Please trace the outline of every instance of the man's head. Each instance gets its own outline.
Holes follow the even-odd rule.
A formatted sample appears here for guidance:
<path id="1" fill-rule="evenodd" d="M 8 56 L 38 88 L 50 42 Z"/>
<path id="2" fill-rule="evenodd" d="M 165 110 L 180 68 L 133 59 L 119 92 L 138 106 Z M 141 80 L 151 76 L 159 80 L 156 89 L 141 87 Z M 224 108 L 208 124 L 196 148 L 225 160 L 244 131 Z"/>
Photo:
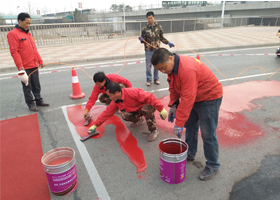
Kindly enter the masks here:
<path id="1" fill-rule="evenodd" d="M 151 59 L 151 63 L 155 66 L 154 67 L 163 73 L 167 74 L 171 74 L 174 67 L 174 55 L 166 49 L 164 48 L 159 48 L 154 51 Z"/>
<path id="2" fill-rule="evenodd" d="M 106 83 L 105 76 L 104 72 L 98 72 L 94 74 L 93 79 L 95 83 L 96 86 L 100 88 L 102 88 L 105 84 Z"/>
<path id="3" fill-rule="evenodd" d="M 106 89 L 106 93 L 112 101 L 117 101 L 115 100 L 121 99 L 122 95 L 121 94 L 121 88 L 119 84 L 119 83 L 114 82 L 110 82 L 107 87 Z"/>
<path id="4" fill-rule="evenodd" d="M 154 19 L 155 21 L 154 13 L 151 11 L 146 14 L 146 15 L 148 23 L 152 26 L 154 25 Z"/>
<path id="5" fill-rule="evenodd" d="M 29 14 L 27 13 L 20 13 L 18 16 L 18 22 L 20 27 L 26 30 L 28 30 L 31 23 L 31 19 Z"/>

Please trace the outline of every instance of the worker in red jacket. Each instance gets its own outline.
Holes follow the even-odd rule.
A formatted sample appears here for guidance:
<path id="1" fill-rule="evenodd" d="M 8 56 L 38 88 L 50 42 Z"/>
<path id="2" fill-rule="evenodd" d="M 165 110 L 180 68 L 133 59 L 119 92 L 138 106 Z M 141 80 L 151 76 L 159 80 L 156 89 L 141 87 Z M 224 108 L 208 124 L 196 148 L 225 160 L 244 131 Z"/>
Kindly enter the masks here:
<path id="1" fill-rule="evenodd" d="M 188 154 L 188 160 L 193 161 L 197 151 L 198 133 L 200 127 L 203 143 L 204 153 L 206 160 L 206 164 L 205 168 L 199 177 L 202 180 L 209 180 L 216 174 L 220 166 L 219 159 L 219 147 L 216 133 L 216 129 L 218 124 L 219 109 L 222 101 L 223 89 L 217 78 L 209 68 L 198 59 L 188 56 L 184 56 L 173 54 L 166 49 L 160 48 L 155 50 L 152 57 L 152 63 L 157 69 L 163 73 L 168 74 L 168 79 L 170 96 L 170 100 L 168 106 L 171 107 L 169 111 L 168 120 L 172 123 L 175 117 L 174 133 L 180 137 L 184 126 L 186 129 L 185 141 L 189 145 Z"/>
<path id="2" fill-rule="evenodd" d="M 21 70 L 25 70 L 27 75 L 34 71 L 36 72 L 31 74 L 29 78 L 29 82 L 27 86 L 22 82 L 23 91 L 26 103 L 31 111 L 38 111 L 36 106 L 48 106 L 50 105 L 44 102 L 41 96 L 41 89 L 38 70 L 35 71 L 39 67 L 43 68 L 44 64 L 37 50 L 34 40 L 29 31 L 29 27 L 31 23 L 31 19 L 29 13 L 20 13 L 18 16 L 18 25 L 16 25 L 14 29 L 7 34 L 7 37 L 10 49 L 11 56 L 12 56 L 15 64 L 19 71 Z"/>
<path id="3" fill-rule="evenodd" d="M 93 80 L 95 83 L 92 93 L 86 105 L 86 108 L 84 112 L 84 117 L 86 120 L 89 119 L 89 114 L 88 114 L 90 110 L 93 106 L 97 100 L 99 95 L 99 100 L 101 103 L 110 104 L 111 100 L 106 93 L 106 89 L 108 84 L 113 81 L 119 83 L 122 88 L 131 88 L 132 86 L 132 84 L 126 79 L 116 74 L 111 74 L 105 75 L 104 72 L 98 72 L 94 74 L 93 79 Z"/>
<path id="4" fill-rule="evenodd" d="M 158 132 L 154 113 L 157 109 L 160 113 L 160 117 L 164 120 L 167 116 L 167 112 L 164 108 L 163 104 L 157 99 L 155 97 L 152 93 L 146 92 L 139 88 L 121 88 L 119 84 L 115 82 L 110 82 L 106 89 L 106 93 L 112 101 L 102 113 L 98 117 L 94 123 L 94 125 L 89 128 L 88 133 L 93 133 L 96 129 L 99 126 L 113 115 L 119 108 L 122 112 L 121 116 L 124 120 L 132 122 L 131 126 L 134 127 L 138 125 L 143 119 L 142 115 L 145 117 L 148 128 L 150 132 L 149 137 L 148 135 L 147 141 L 152 142 L 158 137 L 159 133 Z"/>

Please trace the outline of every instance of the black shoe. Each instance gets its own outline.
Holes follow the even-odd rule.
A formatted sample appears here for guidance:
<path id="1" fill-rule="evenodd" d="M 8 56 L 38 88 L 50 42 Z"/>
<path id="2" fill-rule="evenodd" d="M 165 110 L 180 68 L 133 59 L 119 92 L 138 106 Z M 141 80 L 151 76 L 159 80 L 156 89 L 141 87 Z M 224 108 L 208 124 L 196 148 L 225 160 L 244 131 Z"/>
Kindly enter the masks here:
<path id="1" fill-rule="evenodd" d="M 36 102 L 36 105 L 39 106 L 49 106 L 49 104 L 42 101 L 40 102 Z"/>
<path id="2" fill-rule="evenodd" d="M 31 104 L 33 105 L 28 105 L 30 111 L 38 111 L 38 110 L 35 104 Z"/>
<path id="3" fill-rule="evenodd" d="M 205 181 L 208 180 L 212 179 L 218 171 L 219 170 L 215 170 L 212 168 L 205 167 L 203 171 L 202 172 L 199 177 L 200 179 Z"/>
<path id="4" fill-rule="evenodd" d="M 187 157 L 187 161 L 194 161 L 194 158 L 191 158 Z"/>

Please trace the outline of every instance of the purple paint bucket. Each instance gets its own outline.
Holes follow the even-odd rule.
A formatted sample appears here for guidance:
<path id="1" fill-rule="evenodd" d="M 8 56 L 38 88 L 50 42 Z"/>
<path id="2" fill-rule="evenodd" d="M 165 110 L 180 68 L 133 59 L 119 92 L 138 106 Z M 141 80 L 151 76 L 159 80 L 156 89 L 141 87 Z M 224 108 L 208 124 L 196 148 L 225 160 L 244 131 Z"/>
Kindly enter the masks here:
<path id="1" fill-rule="evenodd" d="M 187 158 L 188 146 L 183 140 L 175 138 L 170 138 L 164 140 L 160 142 L 158 146 L 160 151 L 159 153 L 160 159 L 160 175 L 162 180 L 167 183 L 172 184 L 178 184 L 184 181 L 185 179 L 186 168 L 187 162 Z"/>
<path id="2" fill-rule="evenodd" d="M 48 180 L 48 184 L 51 192 L 55 195 L 59 196 L 66 195 L 71 193 L 77 188 L 78 184 L 77 172 L 76 167 L 75 152 L 73 149 L 66 147 L 61 147 L 52 150 L 44 154 L 41 160 L 42 164 L 43 163 L 46 174 Z"/>

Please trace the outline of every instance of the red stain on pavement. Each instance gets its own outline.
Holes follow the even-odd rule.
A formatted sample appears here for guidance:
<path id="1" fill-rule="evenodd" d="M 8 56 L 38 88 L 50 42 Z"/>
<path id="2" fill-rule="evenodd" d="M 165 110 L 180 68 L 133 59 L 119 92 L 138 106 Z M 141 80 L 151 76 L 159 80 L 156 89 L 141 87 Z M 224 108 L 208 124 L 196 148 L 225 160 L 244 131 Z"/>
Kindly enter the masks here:
<path id="1" fill-rule="evenodd" d="M 145 170 L 147 166 L 143 151 L 138 147 L 138 143 L 124 123 L 122 122 L 120 118 L 116 116 L 112 116 L 107 120 L 99 127 L 96 129 L 99 133 L 98 135 L 91 137 L 96 139 L 102 137 L 104 133 L 105 129 L 104 127 L 108 124 L 114 124 L 116 128 L 115 127 L 115 132 L 117 140 L 121 148 L 124 152 L 129 158 L 131 162 L 135 165 L 137 169 L 137 173 L 140 173 Z M 73 106 L 67 108 L 67 112 L 69 119 L 75 126 L 77 133 L 83 137 L 87 135 L 87 131 L 90 126 L 92 126 L 94 121 L 102 111 L 106 109 L 106 106 L 100 105 L 102 106 L 96 106 L 96 105 L 91 108 L 90 115 L 93 117 L 88 126 L 82 126 L 85 122 L 83 115 L 85 107 L 83 106 Z"/>
<path id="2" fill-rule="evenodd" d="M 251 111 L 254 109 L 258 109 L 262 106 L 254 102 L 254 100 L 259 99 L 270 98 L 274 96 L 280 96 L 280 81 L 253 81 L 249 82 L 222 87 L 224 93 L 219 115 L 219 122 L 217 130 L 217 135 L 220 145 L 229 146 L 238 146 L 249 142 L 263 135 L 265 131 L 261 129 L 259 125 L 250 121 L 245 115 L 240 112 L 246 110 Z M 167 122 L 167 119 L 164 121 L 160 119 L 158 112 L 155 114 L 156 118 L 158 127 L 165 129 L 170 135 L 174 136 L 173 129 L 174 123 Z M 169 96 L 168 96 L 161 99 L 161 102 L 165 105 L 165 109 L 168 111 L 169 109 L 168 104 L 169 100 Z"/>

